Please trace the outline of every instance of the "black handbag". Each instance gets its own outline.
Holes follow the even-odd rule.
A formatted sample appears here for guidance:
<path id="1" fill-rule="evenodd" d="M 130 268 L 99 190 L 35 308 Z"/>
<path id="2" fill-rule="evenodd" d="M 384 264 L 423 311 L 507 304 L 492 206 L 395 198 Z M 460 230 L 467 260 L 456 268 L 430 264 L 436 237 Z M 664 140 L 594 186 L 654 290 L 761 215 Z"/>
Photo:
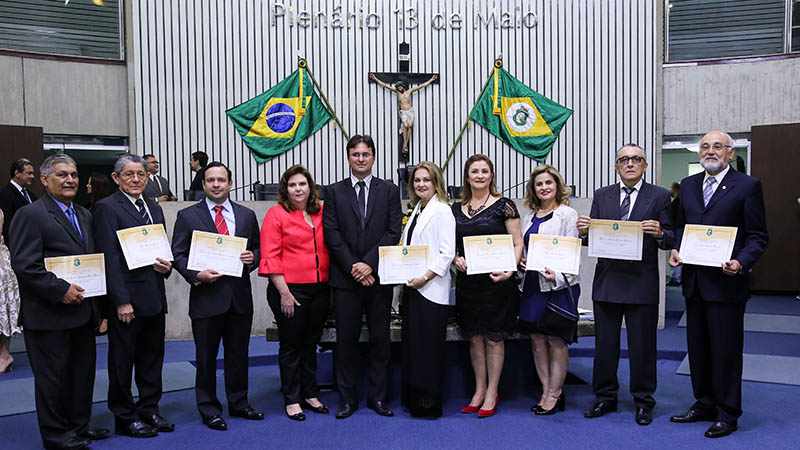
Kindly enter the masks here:
<path id="1" fill-rule="evenodd" d="M 577 331 L 578 315 L 554 304 L 548 300 L 546 307 L 537 323 L 537 328 L 546 333 L 563 338 L 570 343 L 577 343 Z M 577 312 L 577 304 L 566 276 L 564 274 L 564 278 L 567 285 L 567 291 L 573 305 Z"/>

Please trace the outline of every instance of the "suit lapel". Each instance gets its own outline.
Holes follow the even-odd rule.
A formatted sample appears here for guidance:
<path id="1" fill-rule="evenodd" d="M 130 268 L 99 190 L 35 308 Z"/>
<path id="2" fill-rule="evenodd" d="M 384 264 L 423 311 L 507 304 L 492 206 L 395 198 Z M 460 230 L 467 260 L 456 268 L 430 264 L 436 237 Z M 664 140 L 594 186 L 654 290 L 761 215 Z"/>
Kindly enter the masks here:
<path id="1" fill-rule="evenodd" d="M 379 178 L 373 177 L 371 181 L 369 192 L 369 197 L 367 201 L 367 209 L 365 219 L 365 224 L 370 222 L 369 221 L 373 211 L 375 210 L 376 204 L 379 198 L 383 188 L 383 184 Z"/>
<path id="2" fill-rule="evenodd" d="M 641 220 L 640 218 L 644 216 L 644 213 L 648 208 L 652 200 L 650 193 L 651 186 L 645 182 L 643 182 L 628 219 L 630 221 L 636 221 Z"/>
<path id="3" fill-rule="evenodd" d="M 611 220 L 621 220 L 620 207 L 620 187 L 619 183 L 615 183 L 612 189 L 609 189 L 608 194 L 608 203 L 610 210 L 608 216 Z"/>
<path id="4" fill-rule="evenodd" d="M 241 206 L 231 201 L 232 206 L 235 219 L 236 228 L 234 236 L 248 238 L 249 233 L 244 228 L 245 221 L 242 215 L 243 211 Z"/>
<path id="5" fill-rule="evenodd" d="M 209 210 L 206 207 L 206 203 L 204 199 L 195 204 L 195 212 L 199 221 L 200 225 L 198 228 L 198 231 L 205 231 L 213 233 L 218 233 L 215 225 L 211 218 Z M 237 229 L 238 232 L 238 226 Z"/>
<path id="6" fill-rule="evenodd" d="M 116 191 L 115 194 L 117 202 L 120 204 L 120 208 L 129 214 L 134 220 L 141 225 L 145 225 L 145 221 L 139 212 L 136 208 L 130 201 L 125 194 L 120 191 Z"/>
<path id="7" fill-rule="evenodd" d="M 85 248 L 85 243 L 78 234 L 74 227 L 70 222 L 65 213 L 61 209 L 59 205 L 55 203 L 55 201 L 48 197 L 46 200 L 46 207 L 55 220 L 67 233 L 75 242 L 83 248 Z M 79 224 L 85 237 L 86 235 L 86 231 L 85 224 L 81 224 L 79 219 Z"/>
<path id="8" fill-rule="evenodd" d="M 348 179 L 343 180 L 344 188 L 347 193 L 348 198 L 354 213 L 355 213 L 357 218 L 361 218 L 361 214 L 359 211 L 357 196 L 356 192 L 353 186 L 350 178 L 346 178 Z"/>
<path id="9" fill-rule="evenodd" d="M 735 180 L 734 169 L 731 168 L 723 179 L 720 181 L 718 186 L 705 208 L 706 211 L 719 201 L 722 197 L 734 188 L 735 184 Z"/>

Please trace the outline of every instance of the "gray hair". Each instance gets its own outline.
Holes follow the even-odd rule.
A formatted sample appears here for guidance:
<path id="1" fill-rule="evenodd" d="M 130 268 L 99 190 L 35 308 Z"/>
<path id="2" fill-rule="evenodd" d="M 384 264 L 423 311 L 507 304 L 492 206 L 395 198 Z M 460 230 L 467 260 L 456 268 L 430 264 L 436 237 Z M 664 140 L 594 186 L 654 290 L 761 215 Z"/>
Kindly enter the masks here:
<path id="1" fill-rule="evenodd" d="M 73 158 L 66 154 L 55 154 L 46 158 L 43 162 L 40 167 L 40 173 L 46 177 L 48 177 L 53 173 L 55 169 L 55 165 L 61 163 L 71 164 L 77 168 L 77 164 L 75 162 Z"/>
<path id="2" fill-rule="evenodd" d="M 144 158 L 138 155 L 132 154 L 124 154 L 118 158 L 114 165 L 114 172 L 119 175 L 127 164 L 132 163 L 141 165 L 145 172 L 147 172 L 147 163 Z"/>
<path id="3" fill-rule="evenodd" d="M 646 162 L 646 153 L 644 149 L 642 147 L 635 143 L 629 142 L 631 143 L 626 143 L 619 147 L 616 151 L 616 155 L 615 159 L 619 157 L 619 154 L 621 150 L 627 147 L 632 147 L 637 148 L 642 151 L 642 156 L 645 160 Z"/>

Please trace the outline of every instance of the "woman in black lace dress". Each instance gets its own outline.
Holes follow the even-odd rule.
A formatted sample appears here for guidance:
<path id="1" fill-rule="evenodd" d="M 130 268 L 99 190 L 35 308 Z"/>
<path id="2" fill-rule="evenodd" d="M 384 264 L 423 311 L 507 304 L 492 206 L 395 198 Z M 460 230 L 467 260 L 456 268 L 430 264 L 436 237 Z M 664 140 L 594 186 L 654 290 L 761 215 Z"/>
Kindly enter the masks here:
<path id="1" fill-rule="evenodd" d="M 452 207 L 456 222 L 456 241 L 457 255 L 454 262 L 458 270 L 456 281 L 456 306 L 458 323 L 462 334 L 470 339 L 470 354 L 476 382 L 475 392 L 469 404 L 462 409 L 463 413 L 477 413 L 480 418 L 494 415 L 498 399 L 497 390 L 504 360 L 504 340 L 512 334 L 515 326 L 519 304 L 519 294 L 514 277 L 514 272 L 495 272 L 488 274 L 466 275 L 467 264 L 464 256 L 463 237 L 468 236 L 502 234 L 510 234 L 513 239 L 517 263 L 521 258 L 523 245 L 520 230 L 519 214 L 513 201 L 500 195 L 495 185 L 493 164 L 486 155 L 472 155 L 465 163 L 461 202 L 455 203 Z"/>

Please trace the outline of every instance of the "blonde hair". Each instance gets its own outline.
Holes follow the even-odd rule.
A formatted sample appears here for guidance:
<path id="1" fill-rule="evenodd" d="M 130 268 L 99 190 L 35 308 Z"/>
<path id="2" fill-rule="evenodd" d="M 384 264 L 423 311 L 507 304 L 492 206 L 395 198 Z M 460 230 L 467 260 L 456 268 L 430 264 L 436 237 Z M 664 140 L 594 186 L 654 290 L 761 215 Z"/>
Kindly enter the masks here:
<path id="1" fill-rule="evenodd" d="M 551 175 L 556 183 L 556 193 L 555 197 L 556 201 L 559 205 L 568 205 L 571 191 L 565 184 L 561 175 L 552 165 L 538 165 L 531 173 L 530 178 L 527 184 L 524 202 L 525 206 L 532 210 L 537 211 L 541 209 L 542 203 L 536 194 L 534 185 L 536 177 L 544 173 Z"/>
<path id="2" fill-rule="evenodd" d="M 410 206 L 413 208 L 421 200 L 414 190 L 414 179 L 416 171 L 420 169 L 426 169 L 428 172 L 434 187 L 437 198 L 441 201 L 447 203 L 447 195 L 442 173 L 440 169 L 433 162 L 425 161 L 416 165 L 409 177 L 407 188 L 408 195 L 410 199 Z"/>

